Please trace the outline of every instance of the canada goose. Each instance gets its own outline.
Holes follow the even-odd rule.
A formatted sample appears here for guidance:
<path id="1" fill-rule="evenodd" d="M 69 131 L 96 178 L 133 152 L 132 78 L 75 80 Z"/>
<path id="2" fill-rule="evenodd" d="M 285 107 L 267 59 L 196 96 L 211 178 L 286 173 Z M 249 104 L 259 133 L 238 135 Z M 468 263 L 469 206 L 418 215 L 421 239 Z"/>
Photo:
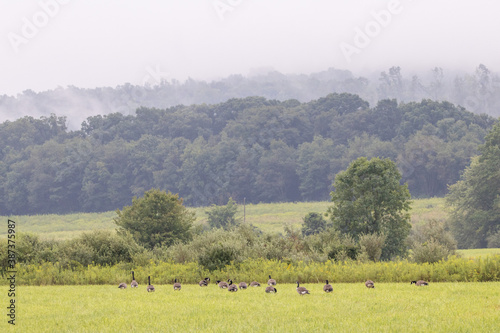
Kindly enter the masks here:
<path id="1" fill-rule="evenodd" d="M 375 288 L 374 283 L 372 280 L 368 280 L 365 282 L 365 286 L 368 288 Z"/>
<path id="2" fill-rule="evenodd" d="M 277 283 L 276 284 L 276 280 L 272 279 L 271 276 L 271 275 L 269 275 L 269 279 L 267 283 L 267 284 L 271 286 L 272 285 L 276 285 Z"/>
<path id="3" fill-rule="evenodd" d="M 132 272 L 132 279 L 131 286 L 132 288 L 136 288 L 138 287 L 138 283 L 135 281 L 134 272 L 133 270 Z"/>
<path id="4" fill-rule="evenodd" d="M 411 284 L 416 284 L 416 286 L 427 286 L 428 284 L 428 282 L 421 280 L 417 280 L 419 281 L 411 281 Z"/>
<path id="5" fill-rule="evenodd" d="M 206 279 L 200 281 L 199 283 L 200 287 L 204 287 L 208 286 L 209 282 L 210 282 L 210 278 L 208 277 L 204 278 Z"/>
<path id="6" fill-rule="evenodd" d="M 260 283 L 256 282 L 258 281 L 253 281 L 250 283 L 250 287 L 259 287 L 261 286 Z"/>
<path id="7" fill-rule="evenodd" d="M 236 292 L 238 291 L 238 287 L 234 284 L 233 283 L 231 279 L 229 279 L 228 282 L 229 282 L 228 291 L 232 292 Z"/>
<path id="8" fill-rule="evenodd" d="M 310 294 L 308 290 L 304 287 L 300 287 L 299 285 L 299 281 L 297 281 L 297 287 L 296 289 L 300 296 L 301 295 Z"/>
<path id="9" fill-rule="evenodd" d="M 147 291 L 150 292 L 154 292 L 155 290 L 155 288 L 152 284 L 151 286 L 150 280 L 150 276 L 148 276 L 148 282 Z"/>
<path id="10" fill-rule="evenodd" d="M 247 289 L 247 287 L 248 287 L 246 282 L 240 282 L 239 284 L 239 288 L 242 289 Z"/>
<path id="11" fill-rule="evenodd" d="M 174 290 L 179 290 L 180 292 L 181 288 L 181 284 L 177 282 L 177 281 L 176 277 L 173 285 Z"/>
<path id="12" fill-rule="evenodd" d="M 125 283 L 120 283 L 118 287 L 118 288 L 123 289 L 127 288 L 127 284 Z"/>
<path id="13" fill-rule="evenodd" d="M 277 293 L 276 287 L 275 289 L 273 286 L 268 286 L 267 288 L 266 286 L 265 292 L 268 293 Z"/>
<path id="14" fill-rule="evenodd" d="M 228 283 L 224 281 L 219 281 L 218 279 L 217 283 L 219 287 L 219 288 L 226 289 L 227 289 L 229 285 L 228 284 Z"/>
<path id="15" fill-rule="evenodd" d="M 328 293 L 333 291 L 333 288 L 331 284 L 330 285 L 327 279 L 326 282 L 326 283 L 323 288 L 324 292 L 327 292 Z"/>

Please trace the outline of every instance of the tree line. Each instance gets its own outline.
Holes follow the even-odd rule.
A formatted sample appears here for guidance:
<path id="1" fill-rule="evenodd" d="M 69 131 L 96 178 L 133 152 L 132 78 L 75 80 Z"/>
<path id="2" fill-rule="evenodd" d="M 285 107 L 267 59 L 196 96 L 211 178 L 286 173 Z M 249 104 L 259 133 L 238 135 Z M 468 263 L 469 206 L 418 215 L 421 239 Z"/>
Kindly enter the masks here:
<path id="1" fill-rule="evenodd" d="M 67 130 L 67 118 L 54 115 L 37 119 L 29 116 L 0 124 L 0 210 L 6 214 L 62 213 L 83 211 L 92 212 L 115 210 L 129 204 L 133 196 L 142 196 L 145 191 L 155 188 L 179 194 L 189 206 L 224 205 L 231 197 L 237 202 L 245 200 L 250 203 L 269 202 L 328 200 L 335 175 L 360 156 L 387 158 L 395 161 L 412 195 L 416 197 L 444 196 L 447 192 L 447 186 L 456 182 L 484 140 L 485 135 L 495 122 L 492 116 L 474 114 L 452 103 L 427 100 L 400 104 L 394 99 L 381 100 L 373 107 L 357 95 L 335 93 L 306 103 L 295 100 L 278 101 L 259 97 L 232 99 L 220 104 L 180 105 L 164 109 L 140 107 L 133 116 L 116 113 L 88 117 L 78 130 Z"/>
<path id="2" fill-rule="evenodd" d="M 27 90 L 15 96 L 0 95 L 0 115 L 15 115 L 50 116 L 51 113 L 68 116 L 70 129 L 77 129 L 86 116 L 113 113 L 133 114 L 138 106 L 166 108 L 178 105 L 207 104 L 217 104 L 232 98 L 242 98 L 250 96 L 259 96 L 282 101 L 293 99 L 305 102 L 320 98 L 330 93 L 347 93 L 356 94 L 373 105 L 384 99 L 395 99 L 406 102 L 419 101 L 426 99 L 446 101 L 462 106 L 475 113 L 485 113 L 496 117 L 500 116 L 500 76 L 481 63 L 471 71 L 451 71 L 437 66 L 426 71 L 412 72 L 407 69 L 395 66 L 372 73 L 367 72 L 356 75 L 349 71 L 331 68 L 327 70 L 309 74 L 285 74 L 275 71 L 256 73 L 248 76 L 234 75 L 209 82 L 190 78 L 183 82 L 174 79 L 168 80 L 158 80 L 155 85 L 140 86 L 128 83 L 114 87 L 101 87 L 86 89 L 72 86 L 39 92 Z"/>

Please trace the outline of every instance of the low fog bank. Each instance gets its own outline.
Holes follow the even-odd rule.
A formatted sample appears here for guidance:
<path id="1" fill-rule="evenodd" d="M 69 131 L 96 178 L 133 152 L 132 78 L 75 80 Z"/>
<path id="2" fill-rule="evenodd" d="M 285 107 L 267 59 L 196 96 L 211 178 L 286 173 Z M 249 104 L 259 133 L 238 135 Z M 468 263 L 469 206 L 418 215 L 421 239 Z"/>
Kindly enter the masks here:
<path id="1" fill-rule="evenodd" d="M 185 105 L 206 103 L 211 104 L 223 102 L 229 99 L 256 96 L 279 100 L 296 99 L 303 103 L 332 93 L 351 93 L 356 94 L 373 105 L 380 99 L 394 98 L 401 102 L 419 101 L 423 99 L 444 100 L 460 105 L 475 113 L 485 113 L 495 117 L 500 116 L 500 75 L 479 64 L 473 72 L 448 71 L 438 67 L 419 73 L 409 73 L 397 66 L 377 72 L 373 72 L 358 76 L 347 70 L 329 69 L 325 71 L 309 74 L 285 74 L 267 69 L 254 72 L 247 76 L 235 75 L 210 82 L 190 79 L 182 82 L 176 80 L 164 81 L 154 86 L 145 86 L 126 84 L 113 88 L 107 87 L 85 89 L 72 86 L 40 92 L 29 90 L 15 96 L 0 95 L 0 121 L 13 120 L 27 116 L 38 118 L 54 114 L 67 117 L 67 125 L 70 130 L 78 130 L 87 117 L 118 112 L 127 115 L 134 114 L 139 106 L 165 108 L 181 104 Z"/>

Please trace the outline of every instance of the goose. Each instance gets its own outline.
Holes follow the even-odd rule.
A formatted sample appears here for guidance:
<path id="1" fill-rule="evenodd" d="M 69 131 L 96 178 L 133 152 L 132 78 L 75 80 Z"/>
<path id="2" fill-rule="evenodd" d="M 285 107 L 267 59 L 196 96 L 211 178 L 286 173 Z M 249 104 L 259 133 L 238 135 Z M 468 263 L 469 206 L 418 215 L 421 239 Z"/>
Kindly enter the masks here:
<path id="1" fill-rule="evenodd" d="M 304 287 L 300 287 L 299 285 L 299 281 L 297 281 L 297 287 L 296 289 L 300 296 L 301 295 L 310 294 L 308 290 Z"/>
<path id="2" fill-rule="evenodd" d="M 133 270 L 132 272 L 132 279 L 131 286 L 132 288 L 136 288 L 138 287 L 138 283 L 135 281 L 134 272 Z"/>
<path id="3" fill-rule="evenodd" d="M 272 285 L 276 285 L 277 283 L 276 284 L 276 280 L 272 279 L 271 276 L 271 275 L 269 275 L 269 279 L 267 283 L 267 284 L 271 286 Z"/>
<path id="4" fill-rule="evenodd" d="M 256 282 L 258 281 L 253 281 L 250 283 L 250 287 L 259 287 L 261 286 L 260 283 Z"/>
<path id="5" fill-rule="evenodd" d="M 326 280 L 326 283 L 323 288 L 323 291 L 328 293 L 333 291 L 333 288 L 331 284 L 330 285 L 328 280 Z"/>
<path id="6" fill-rule="evenodd" d="M 208 277 L 204 278 L 206 279 L 200 281 L 199 283 L 200 287 L 204 287 L 208 286 L 209 282 L 210 282 L 210 278 Z"/>
<path id="7" fill-rule="evenodd" d="M 239 284 L 239 288 L 242 289 L 247 289 L 247 287 L 248 287 L 246 282 L 240 282 Z"/>
<path id="8" fill-rule="evenodd" d="M 411 281 L 411 284 L 415 284 L 417 286 L 427 286 L 428 284 L 428 282 L 421 280 L 417 280 L 419 281 Z"/>
<path id="9" fill-rule="evenodd" d="M 365 282 L 365 286 L 368 288 L 375 288 L 374 283 L 372 280 L 368 280 Z"/>
<path id="10" fill-rule="evenodd" d="M 228 283 L 224 281 L 219 281 L 218 279 L 217 283 L 219 287 L 219 288 L 223 289 L 227 289 L 229 285 L 228 284 Z"/>
<path id="11" fill-rule="evenodd" d="M 238 291 L 238 287 L 234 284 L 233 283 L 231 279 L 229 279 L 228 282 L 229 282 L 228 291 L 232 292 L 236 292 Z"/>
<path id="12" fill-rule="evenodd" d="M 127 284 L 125 283 L 120 283 L 118 287 L 118 288 L 122 289 L 126 289 L 127 288 Z"/>
<path id="13" fill-rule="evenodd" d="M 175 291 L 176 290 L 180 291 L 181 289 L 181 284 L 177 282 L 177 281 L 176 277 L 174 283 L 173 287 Z"/>
<path id="14" fill-rule="evenodd" d="M 147 291 L 150 292 L 154 292 L 155 290 L 155 288 L 152 284 L 151 286 L 150 280 L 150 276 L 148 276 L 148 282 Z"/>
<path id="15" fill-rule="evenodd" d="M 268 286 L 267 288 L 266 286 L 265 292 L 268 293 L 277 293 L 276 287 L 275 289 L 273 286 Z"/>

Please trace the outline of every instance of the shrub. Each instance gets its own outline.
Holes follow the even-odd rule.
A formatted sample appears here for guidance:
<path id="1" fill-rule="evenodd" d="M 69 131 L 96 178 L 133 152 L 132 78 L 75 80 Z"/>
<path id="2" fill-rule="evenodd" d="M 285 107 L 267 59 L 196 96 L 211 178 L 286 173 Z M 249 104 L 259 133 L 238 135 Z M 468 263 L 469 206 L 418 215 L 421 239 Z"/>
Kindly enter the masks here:
<path id="1" fill-rule="evenodd" d="M 360 248 L 362 253 L 366 254 L 368 260 L 375 261 L 379 261 L 382 253 L 382 250 L 384 246 L 386 237 L 383 235 L 374 233 L 372 234 L 364 234 L 359 237 L 359 242 Z"/>
<path id="2" fill-rule="evenodd" d="M 321 214 L 313 212 L 309 212 L 303 219 L 302 234 L 305 236 L 317 234 L 323 232 L 326 228 L 327 223 L 326 221 Z"/>
<path id="3" fill-rule="evenodd" d="M 205 251 L 199 255 L 198 262 L 199 264 L 210 271 L 224 268 L 226 265 L 230 265 L 236 258 L 236 253 L 235 249 L 218 244 L 214 246 L 210 247 Z"/>
<path id="4" fill-rule="evenodd" d="M 142 249 L 129 234 L 122 234 L 118 235 L 109 231 L 103 231 L 99 230 L 88 233 L 85 233 L 75 239 L 66 242 L 62 251 L 65 256 L 60 259 L 63 261 L 75 261 L 80 263 L 85 266 L 93 263 L 103 265 L 112 265 L 121 262 L 132 262 L 132 255 L 142 251 Z"/>
<path id="5" fill-rule="evenodd" d="M 412 256 L 413 260 L 417 263 L 434 263 L 439 261 L 448 257 L 449 253 L 448 249 L 444 246 L 438 242 L 432 239 L 422 244 L 418 243 L 413 247 L 412 252 Z"/>
<path id="6" fill-rule="evenodd" d="M 445 222 L 432 219 L 421 225 L 413 228 L 410 235 L 409 242 L 412 249 L 412 257 L 415 262 L 423 263 L 424 262 L 436 262 L 449 256 L 454 255 L 457 248 L 457 244 L 451 233 L 447 228 Z"/>

